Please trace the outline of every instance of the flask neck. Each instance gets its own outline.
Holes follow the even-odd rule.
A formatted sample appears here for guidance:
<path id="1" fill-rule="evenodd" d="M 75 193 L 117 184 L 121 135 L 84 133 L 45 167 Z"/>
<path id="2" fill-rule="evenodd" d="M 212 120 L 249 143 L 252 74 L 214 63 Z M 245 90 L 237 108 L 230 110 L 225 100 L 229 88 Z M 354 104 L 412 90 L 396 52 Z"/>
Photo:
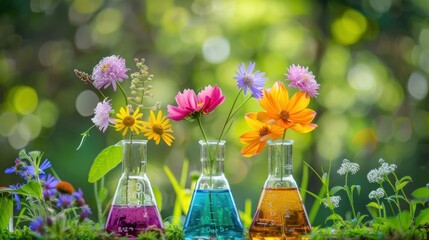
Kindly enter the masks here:
<path id="1" fill-rule="evenodd" d="M 202 169 L 202 176 L 219 176 L 224 174 L 224 155 L 225 141 L 218 141 L 210 140 L 206 142 L 205 140 L 199 141 L 201 149 L 200 155 L 201 159 Z"/>
<path id="2" fill-rule="evenodd" d="M 121 143 L 123 148 L 122 155 L 122 173 L 128 175 L 143 175 L 146 173 L 147 155 L 147 140 L 123 140 L 119 143 Z"/>
<path id="3" fill-rule="evenodd" d="M 279 140 L 275 141 L 268 141 L 268 175 L 267 184 L 270 187 L 292 187 L 296 185 L 292 175 L 292 148 L 293 140 Z"/>

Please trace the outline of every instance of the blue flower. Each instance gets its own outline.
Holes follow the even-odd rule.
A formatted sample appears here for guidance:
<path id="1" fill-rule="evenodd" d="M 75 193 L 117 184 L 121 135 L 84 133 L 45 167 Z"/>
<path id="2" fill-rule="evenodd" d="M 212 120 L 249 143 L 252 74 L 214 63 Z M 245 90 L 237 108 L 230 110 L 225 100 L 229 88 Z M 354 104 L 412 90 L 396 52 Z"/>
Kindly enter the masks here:
<path id="1" fill-rule="evenodd" d="M 43 220 L 41 217 L 37 217 L 39 218 L 35 218 L 30 224 L 30 230 L 32 230 L 34 232 L 39 232 L 37 233 L 43 234 L 45 232 L 45 228 Z"/>
<path id="2" fill-rule="evenodd" d="M 19 174 L 20 171 L 19 170 L 23 164 L 21 160 L 17 158 L 16 160 L 15 158 L 15 165 L 6 169 L 5 172 L 7 174 L 13 174 L 11 173 Z"/>
<path id="3" fill-rule="evenodd" d="M 237 86 L 242 89 L 245 95 L 247 93 L 247 89 L 249 88 L 255 98 L 261 98 L 263 94 L 262 90 L 267 79 L 262 77 L 266 74 L 263 72 L 256 71 L 255 73 L 252 73 L 255 67 L 255 63 L 249 62 L 248 68 L 246 70 L 246 67 L 244 63 L 240 65 L 238 65 L 239 71 L 235 73 L 238 75 L 233 79 L 237 80 Z"/>
<path id="4" fill-rule="evenodd" d="M 43 180 L 43 196 L 45 200 L 47 200 L 51 197 L 55 195 L 57 191 L 56 192 L 56 187 L 59 181 L 58 179 L 49 174 Z"/>
<path id="5" fill-rule="evenodd" d="M 87 219 L 89 215 L 93 213 L 92 212 L 88 205 L 84 205 L 83 207 L 82 205 L 80 216 L 80 220 L 82 221 L 86 219 L 86 217 Z"/>
<path id="6" fill-rule="evenodd" d="M 45 170 L 51 167 L 51 164 L 49 160 L 46 159 L 40 164 L 39 169 L 39 177 L 42 178 L 45 176 L 44 170 Z M 31 166 L 25 166 L 24 169 L 27 175 L 27 176 L 34 177 L 35 177 L 35 171 L 34 167 L 30 165 Z M 27 180 L 27 179 L 25 176 L 24 178 Z"/>
<path id="7" fill-rule="evenodd" d="M 85 205 L 85 201 L 83 197 L 83 192 L 79 187 L 79 190 L 73 193 L 74 198 L 75 197 L 77 202 L 80 207 L 84 206 Z"/>
<path id="8" fill-rule="evenodd" d="M 16 202 L 16 209 L 19 210 L 21 209 L 21 200 L 19 194 L 13 194 L 13 196 Z M 20 184 L 16 184 L 14 185 L 10 185 L 9 188 L 12 189 L 18 189 L 22 186 Z"/>
<path id="9" fill-rule="evenodd" d="M 57 206 L 57 207 L 62 208 L 67 208 L 71 206 L 73 202 L 73 197 L 71 195 L 67 194 L 61 194 L 58 199 Z"/>

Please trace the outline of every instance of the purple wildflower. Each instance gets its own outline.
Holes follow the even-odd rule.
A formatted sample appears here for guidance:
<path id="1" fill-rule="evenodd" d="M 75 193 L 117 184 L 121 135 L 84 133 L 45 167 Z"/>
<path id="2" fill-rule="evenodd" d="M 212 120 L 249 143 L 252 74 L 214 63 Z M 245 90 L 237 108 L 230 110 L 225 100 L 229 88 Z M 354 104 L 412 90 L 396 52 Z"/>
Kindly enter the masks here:
<path id="1" fill-rule="evenodd" d="M 56 193 L 56 187 L 59 181 L 58 179 L 49 174 L 47 177 L 45 177 L 43 184 L 43 196 L 45 200 L 47 200 L 54 196 Z"/>
<path id="2" fill-rule="evenodd" d="M 242 89 L 245 95 L 247 92 L 247 88 L 249 88 L 255 98 L 261 98 L 263 94 L 262 90 L 267 79 L 262 77 L 266 74 L 263 72 L 256 71 L 255 73 L 252 73 L 255 67 L 255 63 L 249 62 L 248 68 L 246 70 L 246 67 L 244 63 L 240 64 L 242 65 L 238 65 L 239 71 L 235 73 L 238 75 L 233 79 L 237 80 L 237 86 Z"/>
<path id="3" fill-rule="evenodd" d="M 57 207 L 62 208 L 67 208 L 71 206 L 73 202 L 73 197 L 71 195 L 67 194 L 61 194 L 58 199 L 57 206 Z"/>
<path id="4" fill-rule="evenodd" d="M 89 215 L 93 213 L 92 212 L 88 205 L 84 205 L 83 207 L 82 205 L 80 216 L 80 221 L 82 221 L 86 219 L 86 217 L 87 219 Z"/>
<path id="5" fill-rule="evenodd" d="M 293 65 L 289 67 L 286 80 L 290 80 L 292 82 L 287 86 L 297 88 L 301 91 L 306 93 L 311 97 L 316 97 L 317 94 L 318 96 L 318 90 L 320 86 L 315 79 L 315 77 L 312 72 L 308 70 L 308 67 L 304 68 L 299 65 L 295 66 L 296 65 Z"/>
<path id="6" fill-rule="evenodd" d="M 45 228 L 43 220 L 41 217 L 36 217 L 30 224 L 30 230 L 32 230 L 34 232 L 38 232 L 40 234 L 44 234 L 45 230 Z"/>
<path id="7" fill-rule="evenodd" d="M 35 177 L 36 174 L 33 166 L 29 165 L 30 166 L 25 166 L 22 168 L 26 171 L 21 175 L 23 176 L 25 180 L 27 180 L 32 177 Z M 39 176 L 40 178 L 44 178 L 45 174 L 44 170 L 45 170 L 51 167 L 51 164 L 49 160 L 47 159 L 46 159 L 40 164 L 39 169 Z"/>
<path id="8" fill-rule="evenodd" d="M 20 195 L 18 194 L 13 194 L 13 196 L 16 202 L 16 209 L 19 210 L 21 209 L 21 202 Z M 14 185 L 9 185 L 9 188 L 12 189 L 18 189 L 22 186 L 20 184 L 16 184 Z"/>
<path id="9" fill-rule="evenodd" d="M 20 174 L 23 164 L 23 162 L 18 158 L 16 158 L 15 161 L 15 165 L 6 169 L 5 172 L 7 174 L 11 174 L 13 173 L 22 175 Z"/>
<path id="10" fill-rule="evenodd" d="M 73 194 L 73 195 L 76 199 L 78 206 L 82 207 L 82 206 L 86 205 L 85 201 L 83 197 L 83 191 L 79 188 L 77 192 L 76 190 Z"/>
<path id="11" fill-rule="evenodd" d="M 93 83 L 97 89 L 101 89 L 102 87 L 106 88 L 111 85 L 112 85 L 114 91 L 116 91 L 116 81 L 121 82 L 123 81 L 123 78 L 128 78 L 126 73 L 129 69 L 125 65 L 125 59 L 112 55 L 104 58 L 94 67 L 92 75 Z"/>
<path id="12" fill-rule="evenodd" d="M 103 102 L 99 102 L 96 107 L 94 111 L 95 112 L 95 116 L 91 119 L 96 126 L 101 130 L 99 131 L 105 132 L 110 123 L 115 123 L 114 119 L 110 117 L 110 113 L 112 110 L 112 108 L 110 104 L 110 100 L 108 101 L 107 102 L 106 99 Z"/>

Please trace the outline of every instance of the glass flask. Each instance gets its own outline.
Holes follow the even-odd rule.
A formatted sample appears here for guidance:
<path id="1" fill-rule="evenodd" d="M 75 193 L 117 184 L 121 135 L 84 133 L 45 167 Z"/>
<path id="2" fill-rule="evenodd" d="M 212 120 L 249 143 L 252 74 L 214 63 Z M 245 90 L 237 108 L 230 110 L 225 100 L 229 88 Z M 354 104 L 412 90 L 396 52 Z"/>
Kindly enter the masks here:
<path id="1" fill-rule="evenodd" d="M 296 183 L 292 175 L 292 140 L 281 140 L 277 141 L 268 141 L 268 177 L 264 185 L 256 212 L 255 213 L 249 232 L 250 238 L 254 240 L 260 240 L 267 239 L 271 240 L 300 239 L 309 239 L 301 236 L 310 233 L 311 226 Z"/>
<path id="2" fill-rule="evenodd" d="M 201 149 L 201 153 L 202 172 L 196 184 L 187 216 L 184 225 L 184 235 L 186 240 L 203 240 L 208 239 L 212 240 L 216 239 L 223 240 L 242 240 L 244 231 L 241 221 L 230 190 L 229 184 L 224 174 L 224 155 L 225 141 L 199 141 Z"/>
<path id="3" fill-rule="evenodd" d="M 120 237 L 127 236 L 137 236 L 141 231 L 154 230 L 164 230 L 161 217 L 158 210 L 150 182 L 146 174 L 147 154 L 147 140 L 123 140 L 117 144 L 122 144 L 123 148 L 122 155 L 122 174 L 119 180 L 110 210 L 106 223 L 105 229 L 110 232 L 115 232 L 114 236 Z"/>

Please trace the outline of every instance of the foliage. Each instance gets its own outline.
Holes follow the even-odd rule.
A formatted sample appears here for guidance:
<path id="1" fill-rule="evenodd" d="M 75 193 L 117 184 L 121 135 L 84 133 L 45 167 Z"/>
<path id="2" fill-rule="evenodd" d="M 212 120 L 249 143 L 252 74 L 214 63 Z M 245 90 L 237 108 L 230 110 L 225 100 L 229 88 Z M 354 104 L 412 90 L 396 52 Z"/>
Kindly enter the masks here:
<path id="1" fill-rule="evenodd" d="M 427 239 L 429 230 L 429 189 L 426 187 L 419 188 L 412 192 L 413 199 L 411 199 L 405 194 L 404 187 L 413 180 L 410 176 L 405 176 L 399 179 L 395 172 L 397 166 L 393 164 L 388 164 L 382 159 L 379 160 L 381 166 L 370 171 L 367 176 L 369 182 L 378 184 L 379 188 L 371 192 L 368 196 L 371 201 L 366 205 L 370 215 L 361 214 L 360 212 L 355 212 L 355 203 L 352 196 L 360 194 L 360 185 L 350 185 L 348 181 L 348 175 L 356 173 L 359 169 L 359 165 L 351 162 L 345 159 L 341 167 L 337 172 L 341 175 L 345 175 L 345 182 L 343 186 L 339 185 L 331 187 L 330 177 L 331 167 L 330 165 L 327 173 L 322 170 L 322 175 L 307 164 L 313 171 L 322 183 L 322 187 L 325 191 L 320 191 L 319 195 L 306 191 L 332 212 L 326 219 L 325 224 L 330 224 L 325 227 L 318 226 L 314 228 L 310 236 L 315 239 L 324 239 L 328 238 L 339 239 L 347 238 L 370 239 Z M 350 219 L 341 216 L 335 209 L 339 207 L 341 198 L 337 195 L 342 191 L 346 194 L 352 214 Z"/>

